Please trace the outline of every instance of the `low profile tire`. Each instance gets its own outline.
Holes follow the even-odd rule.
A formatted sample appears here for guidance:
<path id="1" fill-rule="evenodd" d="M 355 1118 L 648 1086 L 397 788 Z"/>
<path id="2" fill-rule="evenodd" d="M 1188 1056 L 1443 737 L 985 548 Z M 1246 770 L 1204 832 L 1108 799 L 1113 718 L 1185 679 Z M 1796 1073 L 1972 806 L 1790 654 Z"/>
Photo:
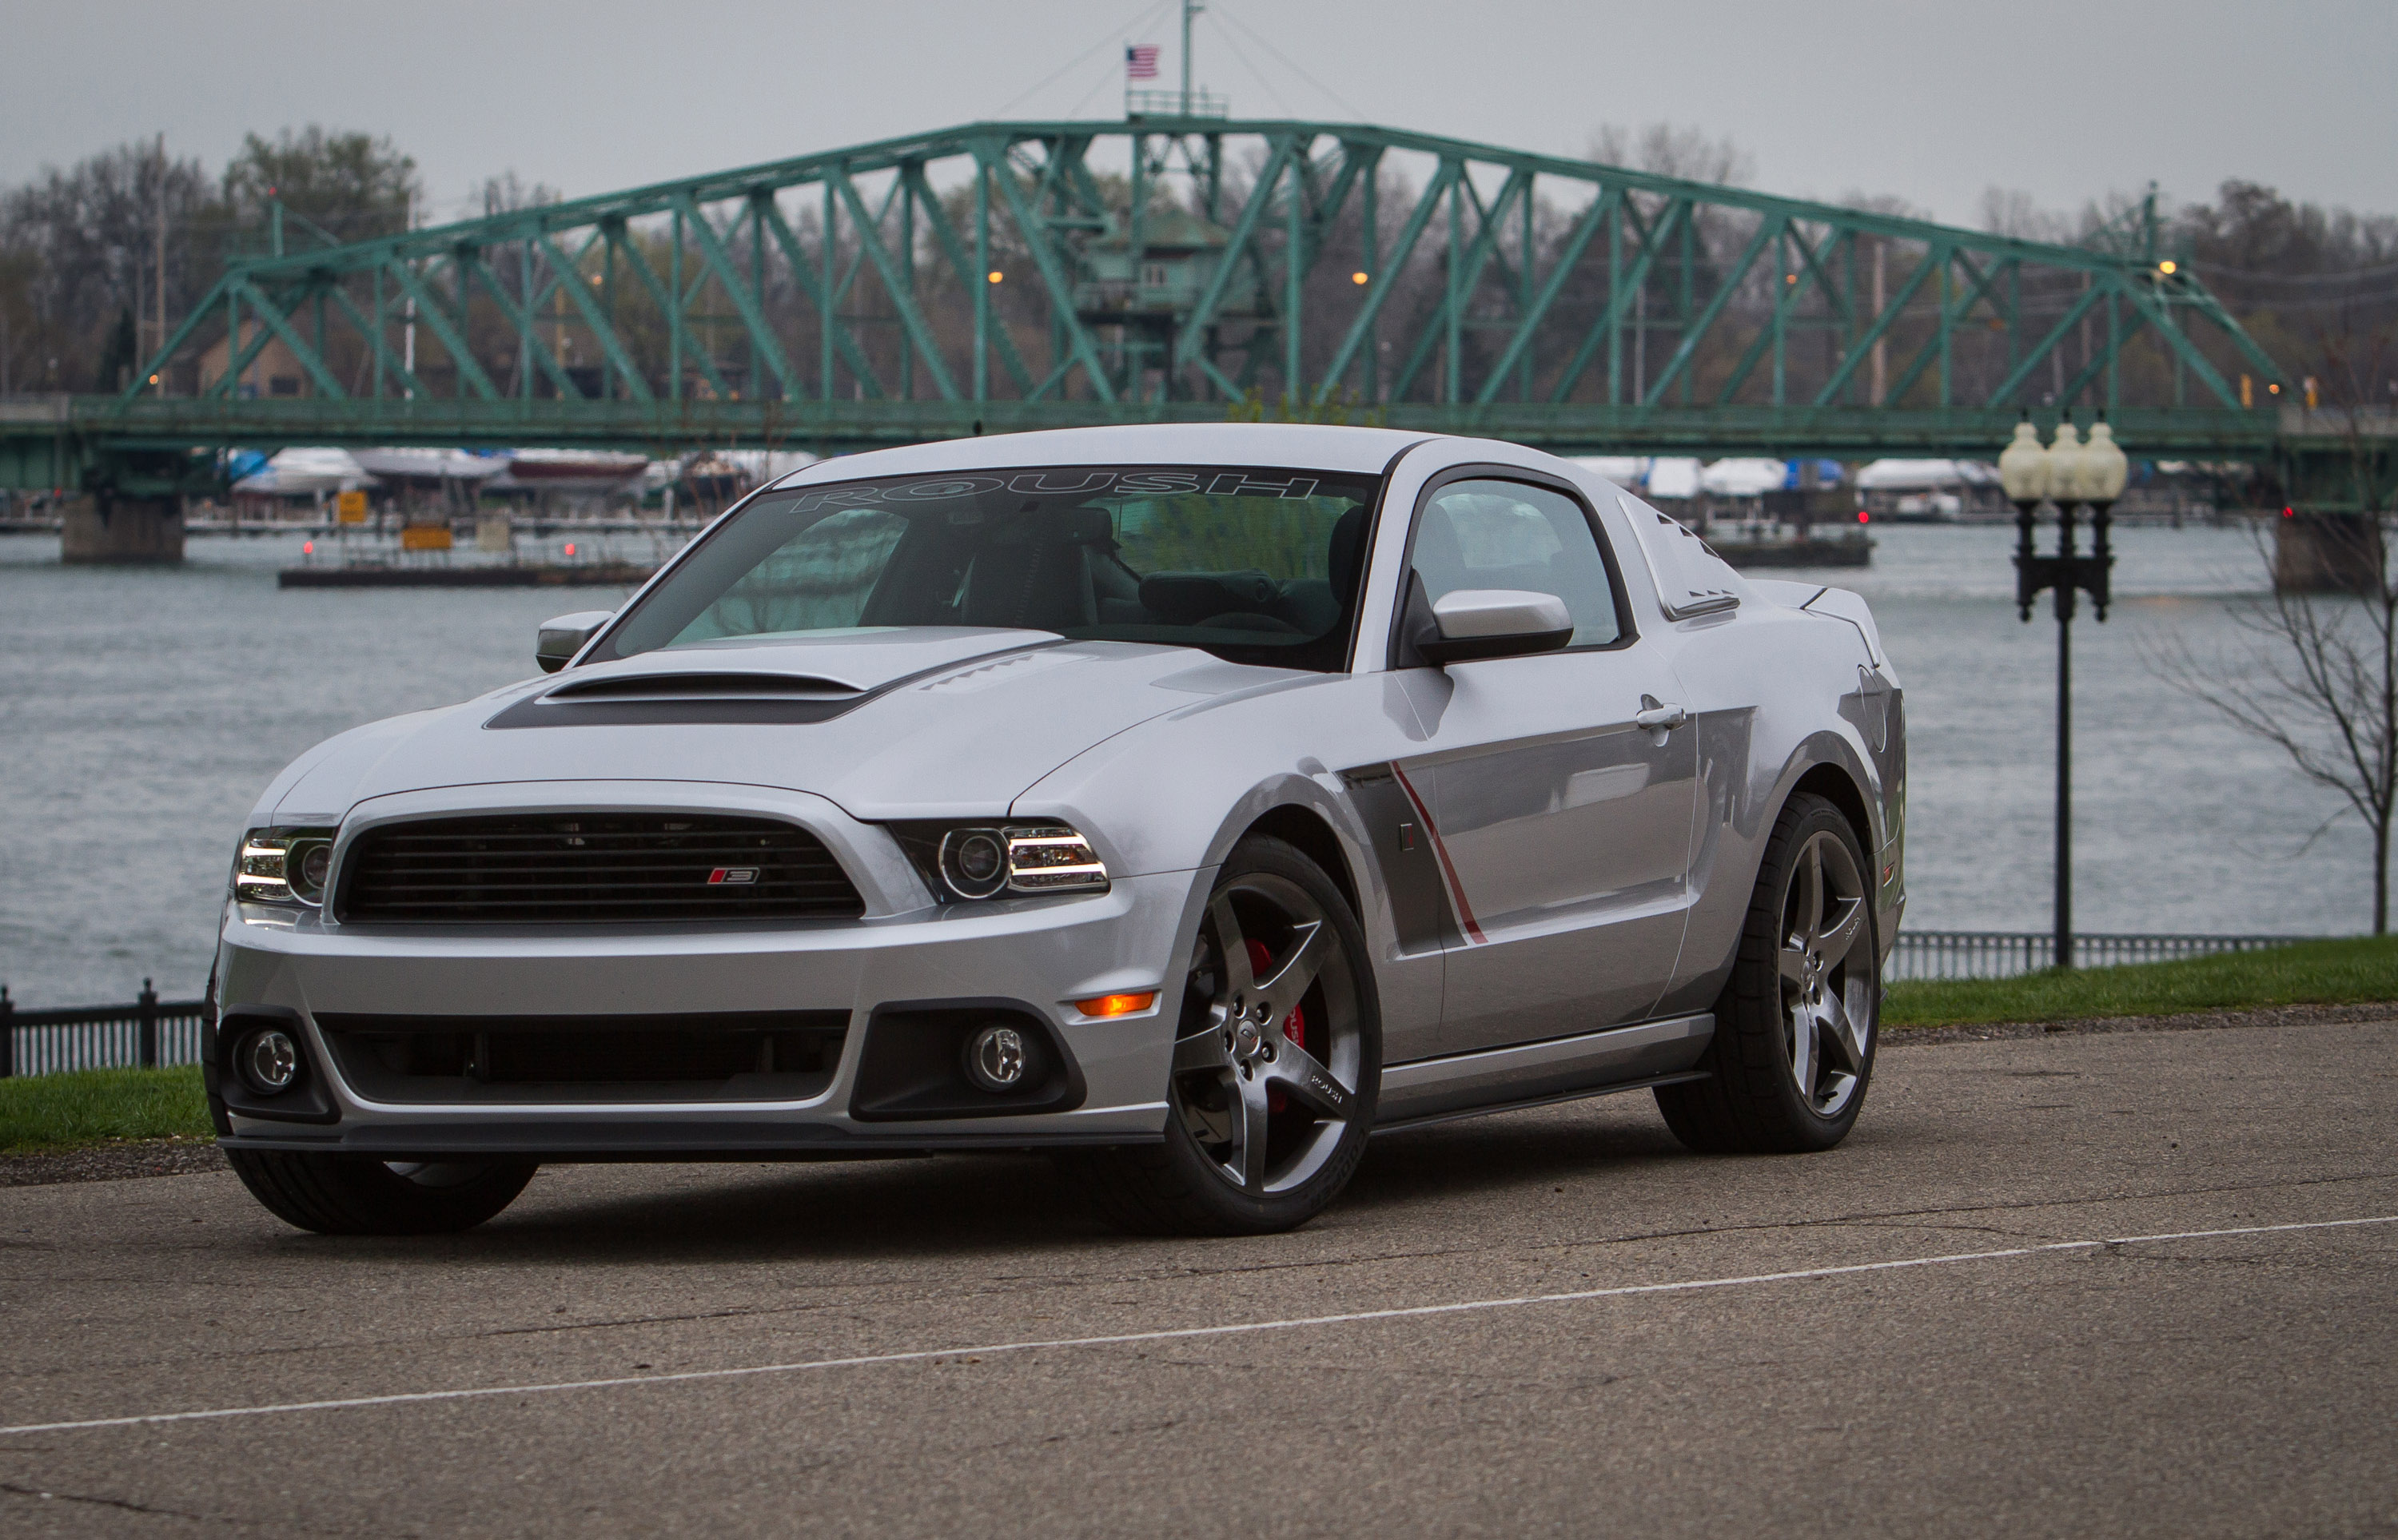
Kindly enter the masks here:
<path id="1" fill-rule="evenodd" d="M 1869 1082 L 1878 1034 L 1880 954 L 1866 858 L 1845 816 L 1825 798 L 1799 793 L 1783 809 L 1771 836 L 1729 981 L 1716 1007 L 1716 1034 L 1700 1066 L 1712 1072 L 1709 1078 L 1658 1088 L 1654 1095 L 1670 1129 L 1686 1146 L 1702 1153 L 1798 1153 L 1829 1149 L 1843 1140 L 1856 1120 Z"/>
<path id="2" fill-rule="evenodd" d="M 425 1235 L 465 1231 L 496 1215 L 521 1192 L 537 1170 L 537 1162 L 516 1160 L 429 1163 L 386 1162 L 358 1156 L 227 1150 L 227 1162 L 252 1194 L 271 1213 L 300 1228 L 330 1235 Z"/>
<path id="3" fill-rule="evenodd" d="M 1172 1059 L 1165 1138 L 1161 1145 L 1111 1148 L 1071 1159 L 1104 1223 L 1134 1233 L 1218 1235 L 1274 1233 L 1306 1223 L 1332 1201 L 1353 1175 L 1371 1130 L 1381 1067 L 1379 1005 L 1363 931 L 1331 879 L 1293 845 L 1260 836 L 1240 842 L 1219 870 L 1192 957 Z"/>

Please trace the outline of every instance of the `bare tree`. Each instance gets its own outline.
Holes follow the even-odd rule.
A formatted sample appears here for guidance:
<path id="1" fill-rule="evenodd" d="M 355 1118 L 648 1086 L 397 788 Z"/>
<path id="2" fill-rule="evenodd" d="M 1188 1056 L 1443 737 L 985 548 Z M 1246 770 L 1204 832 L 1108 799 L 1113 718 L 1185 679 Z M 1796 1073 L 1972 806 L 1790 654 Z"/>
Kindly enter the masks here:
<path id="1" fill-rule="evenodd" d="M 1735 186 L 1746 185 L 1754 174 L 1754 159 L 1730 137 L 1713 138 L 1698 126 L 1679 126 L 1661 120 L 1635 130 L 1617 125 L 1604 125 L 1591 136 L 1586 158 L 1602 164 L 1625 167 L 1689 181 Z"/>
<path id="2" fill-rule="evenodd" d="M 2271 537 L 2259 530 L 2259 547 L 2274 583 L 2272 596 L 2237 613 L 2253 640 L 2245 658 L 2202 663 L 2183 638 L 2152 649 L 2149 664 L 2166 683 L 2217 711 L 2238 730 L 2280 747 L 2305 778 L 2338 793 L 2367 826 L 2373 841 L 2373 933 L 2388 933 L 2392 814 L 2398 814 L 2398 580 L 2389 561 L 2398 527 L 2389 466 L 2392 412 L 2374 400 L 2390 369 L 2391 331 L 2318 333 L 2320 376 L 2337 402 L 2323 410 L 2350 446 L 2358 513 L 2311 516 L 2287 538 L 2316 542 L 2307 572 L 2297 571 Z"/>

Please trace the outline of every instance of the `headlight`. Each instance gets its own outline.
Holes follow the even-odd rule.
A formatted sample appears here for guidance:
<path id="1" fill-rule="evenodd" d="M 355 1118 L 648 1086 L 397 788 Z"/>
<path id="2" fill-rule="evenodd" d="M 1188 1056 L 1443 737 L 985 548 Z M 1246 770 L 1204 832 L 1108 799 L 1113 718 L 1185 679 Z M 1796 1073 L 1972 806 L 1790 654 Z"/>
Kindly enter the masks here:
<path id="1" fill-rule="evenodd" d="M 233 885 L 235 898 L 247 904 L 318 905 L 322 902 L 336 829 L 310 827 L 271 827 L 250 830 L 242 840 L 235 867 Z"/>
<path id="2" fill-rule="evenodd" d="M 1059 824 L 957 824 L 912 823 L 893 825 L 895 834 L 937 896 L 946 901 L 973 901 L 1010 894 L 1106 891 L 1111 883 L 1104 864 L 1084 835 Z"/>

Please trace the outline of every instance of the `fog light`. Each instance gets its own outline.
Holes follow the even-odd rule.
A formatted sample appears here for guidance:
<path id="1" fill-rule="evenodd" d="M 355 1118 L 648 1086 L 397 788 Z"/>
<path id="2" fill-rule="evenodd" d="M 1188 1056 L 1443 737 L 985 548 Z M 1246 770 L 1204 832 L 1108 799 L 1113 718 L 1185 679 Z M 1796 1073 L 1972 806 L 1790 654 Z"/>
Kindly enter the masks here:
<path id="1" fill-rule="evenodd" d="M 253 1033 L 242 1042 L 236 1055 L 236 1064 L 245 1081 L 261 1095 L 272 1096 L 289 1090 L 298 1078 L 300 1064 L 298 1048 L 290 1035 L 279 1029 L 265 1029 Z"/>
<path id="2" fill-rule="evenodd" d="M 1028 1048 L 1023 1034 L 1014 1027 L 994 1024 L 984 1027 L 969 1041 L 963 1065 L 968 1078 L 983 1091 L 999 1094 L 1016 1089 L 1025 1082 L 1029 1066 Z"/>

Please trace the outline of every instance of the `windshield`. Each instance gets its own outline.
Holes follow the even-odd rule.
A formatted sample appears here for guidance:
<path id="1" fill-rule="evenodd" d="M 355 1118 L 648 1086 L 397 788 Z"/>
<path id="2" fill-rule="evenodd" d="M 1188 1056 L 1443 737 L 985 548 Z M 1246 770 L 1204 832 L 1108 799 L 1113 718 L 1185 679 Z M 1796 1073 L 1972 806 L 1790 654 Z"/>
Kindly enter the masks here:
<path id="1" fill-rule="evenodd" d="M 905 626 L 1009 627 L 1048 631 L 1071 638 L 1188 645 L 1236 662 L 1327 671 L 1344 667 L 1376 479 L 1288 468 L 1050 467 L 862 481 L 762 494 L 719 528 L 640 601 L 594 657 L 620 658 L 649 650 L 745 637 L 770 638 Z"/>

